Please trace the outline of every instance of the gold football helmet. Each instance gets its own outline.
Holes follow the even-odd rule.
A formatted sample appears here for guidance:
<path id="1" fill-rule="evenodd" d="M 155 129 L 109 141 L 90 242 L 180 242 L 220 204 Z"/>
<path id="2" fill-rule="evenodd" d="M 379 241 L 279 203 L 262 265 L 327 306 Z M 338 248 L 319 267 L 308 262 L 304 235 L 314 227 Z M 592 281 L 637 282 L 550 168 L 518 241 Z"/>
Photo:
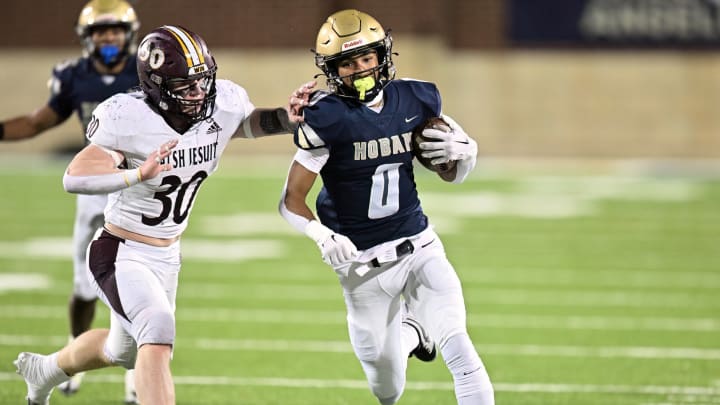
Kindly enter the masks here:
<path id="1" fill-rule="evenodd" d="M 136 46 L 135 39 L 140 24 L 134 9 L 126 0 L 92 0 L 85 5 L 80 14 L 76 27 L 76 33 L 80 38 L 84 48 L 85 55 L 95 58 L 110 68 L 119 62 L 130 52 L 134 52 Z M 122 49 L 114 46 L 104 46 L 99 49 L 92 40 L 92 33 L 94 29 L 102 27 L 112 27 L 112 26 L 124 28 L 126 33 L 125 40 Z"/>
<path id="2" fill-rule="evenodd" d="M 388 29 L 387 33 L 377 20 L 368 14 L 353 9 L 349 9 L 333 13 L 321 27 L 317 36 L 314 52 L 316 65 L 326 76 L 329 90 L 341 96 L 357 98 L 363 101 L 372 100 L 394 77 L 396 72 L 392 58 L 392 38 Z M 359 79 L 354 81 L 354 88 L 348 87 L 338 74 L 337 62 L 343 59 L 371 51 L 376 51 L 378 58 L 378 66 L 367 71 L 355 74 Z"/>

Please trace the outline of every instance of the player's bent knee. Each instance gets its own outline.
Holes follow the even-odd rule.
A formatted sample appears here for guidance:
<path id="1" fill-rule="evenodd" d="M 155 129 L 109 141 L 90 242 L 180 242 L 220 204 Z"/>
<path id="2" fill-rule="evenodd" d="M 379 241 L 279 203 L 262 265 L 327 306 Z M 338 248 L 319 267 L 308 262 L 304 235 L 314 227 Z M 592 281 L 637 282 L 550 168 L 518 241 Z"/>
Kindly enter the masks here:
<path id="1" fill-rule="evenodd" d="M 360 361 L 372 363 L 376 362 L 380 359 L 381 353 L 381 349 L 373 333 L 366 330 L 359 329 L 355 329 L 351 339 L 354 351 L 357 357 Z"/>
<path id="2" fill-rule="evenodd" d="M 116 347 L 112 347 L 106 344 L 104 348 L 104 354 L 110 362 L 114 365 L 123 367 L 129 370 L 134 369 L 137 356 L 137 347 L 133 346 L 127 346 L 123 348 Z"/>
<path id="3" fill-rule="evenodd" d="M 391 405 L 396 404 L 400 397 L 400 393 L 396 395 L 391 397 L 385 398 L 378 398 L 378 402 L 379 401 L 381 405 Z"/>
<path id="4" fill-rule="evenodd" d="M 163 344 L 173 346 L 175 337 L 175 322 L 174 315 L 170 312 L 162 310 L 147 310 L 140 316 L 136 317 L 135 321 L 141 320 L 139 328 L 137 332 L 137 343 L 138 347 L 147 344 Z"/>
<path id="5" fill-rule="evenodd" d="M 380 352 L 378 348 L 374 346 L 363 346 L 359 347 L 354 348 L 356 356 L 359 360 L 364 362 L 373 363 L 377 362 L 380 358 Z"/>

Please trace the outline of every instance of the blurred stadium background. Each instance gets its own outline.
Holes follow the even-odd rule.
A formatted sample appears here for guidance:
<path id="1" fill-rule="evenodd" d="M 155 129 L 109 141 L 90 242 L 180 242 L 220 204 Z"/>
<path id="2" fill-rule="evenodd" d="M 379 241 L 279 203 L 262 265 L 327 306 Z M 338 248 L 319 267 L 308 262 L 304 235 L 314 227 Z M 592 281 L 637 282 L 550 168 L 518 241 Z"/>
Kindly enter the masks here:
<path id="1" fill-rule="evenodd" d="M 485 0 L 302 1 L 135 0 L 143 34 L 159 25 L 181 24 L 203 35 L 216 56 L 220 76 L 242 84 L 257 106 L 282 105 L 292 90 L 318 73 L 310 52 L 318 27 L 331 12 L 352 7 L 368 12 L 393 31 L 399 76 L 436 82 L 444 97 L 444 107 L 478 142 L 481 156 L 477 170 L 464 187 L 446 185 L 418 169 L 421 198 L 464 282 L 471 334 L 495 381 L 498 404 L 720 404 L 720 113 L 720 3 L 711 0 Z M 218 172 L 198 199 L 184 244 L 185 262 L 178 300 L 178 340 L 173 367 L 178 383 L 178 404 L 357 404 L 374 403 L 348 345 L 340 287 L 319 260 L 313 244 L 296 234 L 274 212 L 293 146 L 288 136 L 267 140 L 233 142 Z M 24 388 L 11 363 L 19 350 L 51 351 L 64 343 L 67 334 L 65 304 L 71 289 L 70 239 L 75 199 L 63 191 L 59 181 L 70 154 L 82 146 L 81 127 L 74 116 L 67 123 L 30 141 L 0 144 L 0 398 L 2 404 L 22 403 Z M 72 29 L 85 0 L 5 3 L 0 33 L 0 119 L 6 119 L 41 106 L 48 98 L 46 83 L 54 63 L 79 56 L 80 44 Z M 452 404 L 450 377 L 439 362 L 410 365 L 408 389 L 401 404 Z M 76 398 L 53 397 L 54 404 L 113 404 L 121 400 L 120 371 L 110 370 L 91 376 Z M 104 309 L 95 324 L 105 324 Z"/>

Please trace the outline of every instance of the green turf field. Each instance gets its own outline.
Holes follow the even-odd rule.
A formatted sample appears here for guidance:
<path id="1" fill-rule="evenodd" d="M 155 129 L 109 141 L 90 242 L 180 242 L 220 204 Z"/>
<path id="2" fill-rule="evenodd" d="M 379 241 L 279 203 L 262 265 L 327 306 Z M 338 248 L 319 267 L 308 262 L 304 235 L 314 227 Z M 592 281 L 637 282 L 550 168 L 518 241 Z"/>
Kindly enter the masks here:
<path id="1" fill-rule="evenodd" d="M 464 284 L 470 334 L 494 381 L 497 404 L 637 404 L 720 404 L 720 174 L 680 175 L 667 169 L 621 174 L 613 170 L 566 171 L 536 170 L 507 172 L 479 167 L 474 176 L 461 186 L 445 184 L 425 172 L 417 172 L 421 197 Z M 332 271 L 321 262 L 314 243 L 293 231 L 275 212 L 287 165 L 261 170 L 242 170 L 226 161 L 215 176 L 204 183 L 183 241 L 184 263 L 177 300 L 177 342 L 173 364 L 178 404 L 375 404 L 348 343 L 341 290 Z M 61 177 L 65 162 L 0 166 L 0 404 L 24 404 L 25 385 L 11 365 L 19 350 L 50 352 L 64 344 L 67 333 L 66 304 L 71 288 L 71 233 L 75 198 L 62 190 Z M 408 385 L 400 404 L 454 404 L 451 379 L 441 360 L 424 364 L 412 359 L 408 371 Z M 122 404 L 122 369 L 110 369 L 88 374 L 79 394 L 69 399 L 55 392 L 51 404 Z M 107 311 L 100 305 L 96 326 L 107 325 Z"/>

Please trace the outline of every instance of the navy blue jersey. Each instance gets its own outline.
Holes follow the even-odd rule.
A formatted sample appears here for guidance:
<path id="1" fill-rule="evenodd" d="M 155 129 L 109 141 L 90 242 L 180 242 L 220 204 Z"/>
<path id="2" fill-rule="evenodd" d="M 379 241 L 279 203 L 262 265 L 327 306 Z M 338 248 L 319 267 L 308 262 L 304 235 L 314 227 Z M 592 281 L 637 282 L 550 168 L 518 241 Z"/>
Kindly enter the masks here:
<path id="1" fill-rule="evenodd" d="M 422 210 L 417 194 L 412 165 L 411 136 L 413 129 L 432 117 L 440 116 L 441 100 L 436 86 L 432 83 L 409 80 L 393 80 L 384 89 L 384 108 L 378 113 L 355 100 L 326 93 L 318 93 L 304 110 L 305 123 L 295 133 L 294 140 L 297 146 L 304 149 L 324 147 L 329 150 L 329 157 L 320 174 L 324 183 L 316 202 L 316 210 L 321 222 L 333 230 L 349 237 L 359 249 L 365 249 L 384 242 L 416 234 L 427 228 L 427 219 Z"/>
<path id="2" fill-rule="evenodd" d="M 137 74 L 135 55 L 129 55 L 124 69 L 118 75 L 102 75 L 94 67 L 91 59 L 85 57 L 59 64 L 53 68 L 51 83 L 51 95 L 48 104 L 60 117 L 63 122 L 75 111 L 85 131 L 93 111 L 98 104 L 113 95 L 118 93 L 125 92 L 131 88 L 139 85 Z"/>

